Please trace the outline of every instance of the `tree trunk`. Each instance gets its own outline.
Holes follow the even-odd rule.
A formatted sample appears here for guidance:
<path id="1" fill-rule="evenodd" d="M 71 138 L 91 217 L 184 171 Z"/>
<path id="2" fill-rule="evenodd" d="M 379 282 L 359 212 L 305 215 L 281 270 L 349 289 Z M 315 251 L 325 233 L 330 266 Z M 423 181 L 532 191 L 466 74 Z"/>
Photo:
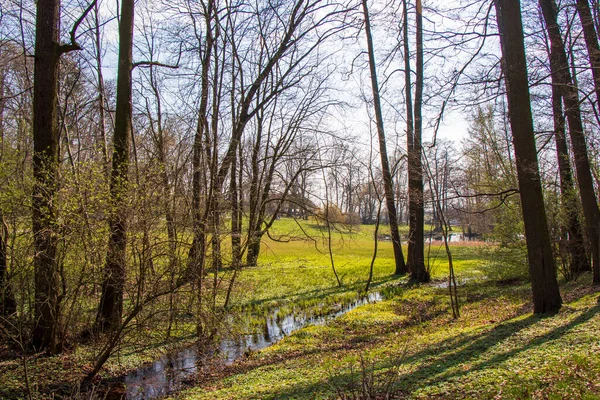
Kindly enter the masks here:
<path id="1" fill-rule="evenodd" d="M 106 173 L 108 177 L 110 172 L 106 135 L 105 110 L 105 93 L 104 80 L 102 70 L 102 57 L 101 40 L 99 14 L 99 8 L 97 2 L 94 6 L 94 29 L 95 51 L 98 85 L 98 113 L 100 141 L 100 147 L 102 155 L 103 169 Z"/>
<path id="2" fill-rule="evenodd" d="M 230 187 L 231 217 L 231 242 L 232 248 L 231 252 L 232 256 L 232 267 L 237 269 L 241 262 L 241 217 L 239 197 L 239 190 L 237 172 L 237 163 L 239 158 L 234 160 L 231 168 Z"/>
<path id="3" fill-rule="evenodd" d="M 376 72 L 376 67 L 373 42 L 367 5 L 367 0 L 362 0 L 362 4 L 365 22 L 365 30 L 367 38 L 370 71 L 375 112 L 382 168 L 384 188 L 390 228 L 392 238 L 395 261 L 395 274 L 405 274 L 407 270 L 402 251 L 400 235 L 398 228 L 397 215 L 395 203 L 392 177 L 387 154 L 387 148 L 380 99 L 378 83 Z"/>
<path id="4" fill-rule="evenodd" d="M 11 314 L 16 311 L 16 302 L 8 280 L 8 236 L 9 234 L 8 227 L 4 219 L 4 216 L 0 210 L 0 316 L 6 316 Z M 0 155 L 0 165 L 3 161 L 4 151 L 4 119 L 5 97 L 4 87 L 5 75 L 4 70 L 0 68 L 0 138 L 1 142 Z"/>
<path id="5" fill-rule="evenodd" d="M 132 60 L 134 5 L 134 0 L 123 0 L 121 6 L 121 18 L 119 28 L 119 52 L 117 86 L 117 97 L 115 121 L 114 144 L 110 190 L 112 206 L 109 224 L 109 239 L 101 298 L 96 321 L 96 328 L 101 331 L 118 329 L 121 322 L 126 269 L 127 217 L 126 200 L 128 185 L 129 153 L 129 143 L 132 132 Z"/>
<path id="6" fill-rule="evenodd" d="M 260 203 L 261 198 L 259 185 L 261 181 L 260 158 L 260 151 L 262 147 L 262 140 L 264 123 L 263 122 L 263 111 L 259 109 L 256 115 L 256 129 L 255 138 L 252 150 L 251 159 L 251 176 L 249 196 L 248 238 L 246 261 L 248 266 L 256 266 L 260 250 L 260 244 L 262 236 L 261 228 L 262 226 L 262 221 L 259 214 L 262 207 Z"/>
<path id="7" fill-rule="evenodd" d="M 192 208 L 193 230 L 193 241 L 188 256 L 187 267 L 183 279 L 187 281 L 194 277 L 197 281 L 200 300 L 202 293 L 206 244 L 206 222 L 208 215 L 208 204 L 205 209 L 203 214 L 201 204 L 201 190 L 203 174 L 202 167 L 202 161 L 205 151 L 203 143 L 208 130 L 208 120 L 207 115 L 209 87 L 209 73 L 212 56 L 214 38 L 212 32 L 213 1 L 209 1 L 205 17 L 205 45 L 201 65 L 201 84 L 200 103 L 198 113 L 198 122 L 194 138 L 192 162 Z"/>
<path id="8" fill-rule="evenodd" d="M 56 0 L 39 0 L 37 4 L 35 58 L 33 113 L 33 135 L 34 145 L 33 162 L 34 184 L 32 196 L 32 220 L 34 240 L 35 306 L 35 323 L 32 340 L 35 348 L 39 350 L 47 349 L 51 354 L 58 352 L 58 318 L 60 307 L 59 293 L 60 281 L 57 263 L 56 202 L 58 176 L 59 138 L 57 107 L 59 44 L 59 16 L 60 2 Z"/>
<path id="9" fill-rule="evenodd" d="M 495 5 L 502 50 L 509 116 L 513 139 L 527 245 L 530 277 L 532 286 L 534 314 L 559 311 L 562 302 L 557 282 L 555 265 L 548 230 L 538 164 L 530 102 L 520 5 L 519 0 L 495 0 Z"/>
<path id="10" fill-rule="evenodd" d="M 15 298 L 8 280 L 8 236 L 9 232 L 3 216 L 0 214 L 0 294 L 0 316 L 7 316 L 13 314 L 16 310 L 16 303 Z"/>
<path id="11" fill-rule="evenodd" d="M 552 73 L 552 99 L 554 126 L 554 132 L 560 180 L 561 204 L 565 217 L 561 223 L 566 234 L 565 239 L 570 262 L 569 269 L 574 276 L 591 269 L 585 246 L 582 228 L 578 218 L 580 206 L 576 196 L 567 146 L 564 115 L 562 105 L 562 99 L 556 78 L 556 74 Z M 550 57 L 555 58 L 556 54 L 551 52 Z M 551 69 L 557 64 L 552 62 Z"/>
<path id="12" fill-rule="evenodd" d="M 242 172 L 240 167 L 238 182 L 238 169 L 237 162 L 241 163 L 241 147 L 238 152 L 238 158 L 233 160 L 230 179 L 231 233 L 231 267 L 234 271 L 228 287 L 224 304 L 224 308 L 228 307 L 234 283 L 238 273 L 242 265 L 241 238 L 242 232 L 242 219 L 241 204 L 239 192 L 242 181 Z"/>
<path id="13" fill-rule="evenodd" d="M 423 70 L 423 43 L 422 10 L 421 0 L 416 0 L 416 76 L 414 120 L 414 133 L 411 144 L 408 149 L 409 185 L 409 208 L 410 218 L 408 252 L 408 268 L 412 280 L 419 282 L 427 282 L 430 278 L 424 264 L 424 207 L 423 184 L 422 145 L 422 100 L 424 75 Z M 405 35 L 407 32 L 407 15 L 405 15 Z M 404 37 L 406 47 L 408 42 L 408 36 Z M 410 75 L 410 68 L 405 73 Z M 410 85 L 406 90 L 410 92 Z M 406 12 L 406 0 L 404 2 Z M 405 58 L 408 60 L 408 53 Z"/>
<path id="14" fill-rule="evenodd" d="M 600 111 L 600 48 L 598 42 L 598 38 L 588 0 L 577 0 L 577 9 L 583 29 L 584 36 L 590 62 L 596 95 L 598 102 L 596 106 Z"/>
<path id="15" fill-rule="evenodd" d="M 577 91 L 573 84 L 564 45 L 559 27 L 557 22 L 556 5 L 553 0 L 539 0 L 551 44 L 551 50 L 556 56 L 551 59 L 551 63 L 554 63 L 552 70 L 564 101 L 575 161 L 579 190 L 588 232 L 588 236 L 593 257 L 593 284 L 600 284 L 600 213 L 594 189 L 594 185 L 581 116 Z"/>

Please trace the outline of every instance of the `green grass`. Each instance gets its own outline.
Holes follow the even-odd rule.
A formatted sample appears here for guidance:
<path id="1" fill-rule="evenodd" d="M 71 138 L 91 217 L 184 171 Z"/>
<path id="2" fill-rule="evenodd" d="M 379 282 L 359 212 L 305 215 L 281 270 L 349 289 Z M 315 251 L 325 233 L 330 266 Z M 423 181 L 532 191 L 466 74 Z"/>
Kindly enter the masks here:
<path id="1" fill-rule="evenodd" d="M 356 393 L 357 384 L 372 373 L 375 387 L 383 388 L 391 382 L 388 392 L 411 398 L 486 398 L 521 399 L 525 398 L 574 399 L 600 399 L 600 321 L 598 295 L 583 283 L 562 286 L 568 302 L 557 315 L 546 318 L 531 315 L 528 286 L 524 284 L 513 286 L 489 282 L 467 284 L 460 290 L 462 317 L 455 321 L 450 318 L 445 291 L 429 286 L 408 288 L 401 294 L 383 302 L 363 306 L 324 326 L 314 326 L 302 330 L 224 371 L 217 380 L 209 380 L 174 397 L 189 399 L 310 399 L 335 397 L 341 393 Z"/>
<path id="2" fill-rule="evenodd" d="M 278 343 L 231 366 L 214 372 L 215 376 L 180 394 L 179 398 L 205 399 L 290 398 L 325 398 L 357 390 L 356 383 L 373 375 L 374 390 L 385 391 L 387 382 L 394 392 L 416 398 L 506 398 L 600 398 L 598 354 L 600 325 L 597 298 L 585 283 L 590 277 L 583 277 L 578 284 L 562 285 L 562 291 L 568 298 L 567 304 L 556 317 L 545 319 L 532 317 L 524 254 L 520 248 L 500 249 L 491 244 L 455 243 L 451 245 L 457 279 L 465 284 L 459 288 L 462 316 L 457 322 L 451 319 L 446 290 L 433 285 L 407 286 L 407 278 L 394 276 L 393 250 L 390 241 L 380 241 L 371 290 L 386 293 L 386 301 L 361 307 L 325 325 L 305 328 Z M 343 285 L 337 286 L 326 244 L 326 231 L 312 220 L 296 222 L 285 218 L 277 221 L 270 238 L 264 238 L 258 266 L 242 270 L 235 285 L 231 311 L 243 316 L 242 311 L 256 315 L 255 320 L 244 317 L 249 328 L 261 323 L 260 315 L 277 308 L 282 315 L 301 309 L 316 313 L 326 313 L 355 298 L 365 287 L 373 250 L 373 226 L 335 229 L 332 236 L 334 263 Z M 134 326 L 115 356 L 110 359 L 102 372 L 104 379 L 117 376 L 159 356 L 173 347 L 192 343 L 195 319 L 189 316 L 174 327 L 172 343 L 164 344 L 164 326 L 140 323 Z M 27 364 L 33 391 L 41 398 L 61 387 L 67 394 L 91 367 L 99 344 L 78 345 L 57 357 L 29 357 Z M 0 398 L 20 398 L 24 396 L 23 364 L 20 358 L 10 354 L 0 356 Z M 443 245 L 433 242 L 426 252 L 433 281 L 441 281 L 447 276 L 448 265 Z M 183 304 L 189 294 L 183 293 L 175 300 Z M 387 227 L 381 226 L 380 234 L 387 234 Z M 0 352 L 9 352 L 8 348 L 0 346 Z"/>
<path id="3" fill-rule="evenodd" d="M 270 238 L 265 237 L 262 244 L 258 267 L 244 269 L 238 284 L 238 290 L 234 299 L 234 309 L 267 309 L 289 304 L 304 308 L 322 302 L 326 299 L 331 302 L 356 297 L 357 293 L 364 289 L 369 275 L 369 269 L 374 247 L 374 226 L 361 226 L 348 229 L 344 227 L 336 227 L 332 236 L 332 250 L 335 269 L 342 283 L 342 287 L 338 287 L 327 246 L 327 232 L 314 221 L 297 221 L 287 218 L 277 221 Z M 454 268 L 458 277 L 463 279 L 484 277 L 485 273 L 482 268 L 490 257 L 487 249 L 491 246 L 473 246 L 466 243 L 460 246 L 453 245 Z M 395 266 L 391 241 L 379 241 L 377 258 L 374 264 L 373 284 L 375 288 L 398 279 L 393 276 Z M 428 252 L 432 279 L 439 280 L 447 276 L 448 266 L 445 252 L 440 243 L 434 242 Z M 381 226 L 380 233 L 389 233 L 387 226 Z M 407 227 L 402 227 L 403 233 L 407 233 Z M 403 249 L 406 258 L 407 249 L 405 245 Z"/>

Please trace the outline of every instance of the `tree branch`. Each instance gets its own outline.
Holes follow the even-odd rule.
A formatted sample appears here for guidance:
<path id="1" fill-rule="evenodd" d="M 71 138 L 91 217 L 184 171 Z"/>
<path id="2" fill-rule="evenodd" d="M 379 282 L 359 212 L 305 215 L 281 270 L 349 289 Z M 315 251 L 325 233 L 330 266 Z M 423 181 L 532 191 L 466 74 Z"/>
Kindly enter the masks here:
<path id="1" fill-rule="evenodd" d="M 68 52 L 77 50 L 81 50 L 81 46 L 77 43 L 76 36 L 76 32 L 79 26 L 87 16 L 92 9 L 96 4 L 98 0 L 94 0 L 86 9 L 81 15 L 75 23 L 70 33 L 70 44 L 59 45 L 57 50 L 60 56 L 61 55 Z"/>
<path id="2" fill-rule="evenodd" d="M 132 64 L 132 70 L 136 68 L 137 67 L 150 67 L 155 66 L 168 68 L 173 69 L 178 69 L 180 64 L 183 43 L 180 43 L 180 48 L 178 53 L 178 57 L 177 61 L 175 65 L 160 63 L 162 62 L 152 61 L 143 61 L 137 62 Z"/>
<path id="3" fill-rule="evenodd" d="M 136 68 L 137 67 L 148 67 L 155 66 L 168 68 L 172 69 L 176 69 L 180 67 L 178 62 L 176 65 L 165 64 L 160 62 L 150 61 L 141 61 L 132 64 L 132 70 Z"/>

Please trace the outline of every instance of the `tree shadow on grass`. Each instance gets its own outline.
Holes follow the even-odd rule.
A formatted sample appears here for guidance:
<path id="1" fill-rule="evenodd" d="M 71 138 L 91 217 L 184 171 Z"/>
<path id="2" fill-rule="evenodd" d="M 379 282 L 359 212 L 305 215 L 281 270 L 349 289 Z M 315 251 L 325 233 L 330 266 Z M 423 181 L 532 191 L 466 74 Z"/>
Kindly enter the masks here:
<path id="1" fill-rule="evenodd" d="M 423 365 L 412 371 L 404 377 L 410 382 L 415 384 L 414 389 L 425 386 L 422 384 L 432 385 L 463 376 L 475 371 L 483 370 L 487 368 L 499 365 L 520 353 L 540 346 L 548 342 L 558 339 L 577 326 L 590 320 L 600 312 L 600 304 L 589 309 L 571 321 L 544 334 L 528 340 L 525 344 L 497 354 L 486 360 L 477 361 L 479 357 L 496 345 L 508 339 L 519 332 L 531 327 L 545 319 L 545 317 L 532 315 L 524 319 L 501 324 L 476 338 L 466 338 L 453 345 L 444 346 L 444 353 L 449 353 L 431 362 Z M 469 362 L 473 362 L 468 370 L 452 368 Z M 405 360 L 409 362 L 423 355 L 417 355 Z M 459 350 L 454 350 L 465 345 L 467 346 Z M 471 344 L 467 343 L 474 340 Z"/>
<path id="2" fill-rule="evenodd" d="M 306 300 L 314 300 L 317 304 L 319 300 L 323 300 L 333 295 L 337 294 L 352 293 L 357 293 L 363 289 L 366 285 L 367 279 L 355 281 L 342 287 L 335 285 L 327 287 L 308 290 L 279 296 L 275 296 L 248 302 L 242 307 L 242 310 L 250 308 L 259 308 L 272 302 L 293 304 L 302 302 Z M 384 287 L 391 282 L 399 279 L 395 276 L 391 276 L 382 278 L 371 284 L 371 291 L 375 291 Z M 275 307 L 267 307 L 268 310 Z M 400 286 L 404 289 L 404 284 Z M 401 290 L 396 288 L 396 290 Z"/>
<path id="3" fill-rule="evenodd" d="M 600 311 L 600 303 L 584 312 L 569 322 L 557 327 L 546 333 L 528 340 L 524 345 L 515 347 L 497 354 L 488 359 L 477 360 L 495 346 L 522 331 L 535 325 L 546 318 L 532 315 L 523 319 L 519 319 L 500 324 L 488 331 L 482 333 L 469 335 L 457 335 L 441 342 L 433 348 L 429 347 L 399 360 L 388 360 L 375 366 L 377 370 L 386 370 L 399 364 L 409 365 L 419 362 L 417 367 L 404 374 L 400 375 L 396 389 L 400 393 L 409 393 L 418 389 L 435 385 L 448 380 L 459 378 L 470 373 L 498 365 L 522 352 L 536 348 L 546 343 L 560 338 L 576 327 L 597 316 Z M 309 384 L 297 385 L 264 398 L 282 399 L 291 398 L 314 397 L 314 393 L 322 393 L 330 381 L 322 380 Z M 350 372 L 335 373 L 336 381 L 348 381 L 361 378 Z M 457 366 L 472 363 L 467 371 Z"/>

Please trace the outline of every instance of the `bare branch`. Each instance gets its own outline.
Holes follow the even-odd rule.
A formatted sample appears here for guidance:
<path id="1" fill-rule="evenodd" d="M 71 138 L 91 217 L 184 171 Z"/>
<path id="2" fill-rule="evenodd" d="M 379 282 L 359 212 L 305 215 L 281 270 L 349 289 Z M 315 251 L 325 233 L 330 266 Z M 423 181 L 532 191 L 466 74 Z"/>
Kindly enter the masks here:
<path id="1" fill-rule="evenodd" d="M 58 46 L 58 51 L 59 55 L 72 51 L 81 50 L 81 46 L 77 43 L 76 36 L 76 32 L 79 26 L 87 16 L 92 9 L 93 9 L 97 2 L 97 0 L 94 0 L 86 9 L 81 15 L 75 23 L 70 33 L 70 43 Z"/>

